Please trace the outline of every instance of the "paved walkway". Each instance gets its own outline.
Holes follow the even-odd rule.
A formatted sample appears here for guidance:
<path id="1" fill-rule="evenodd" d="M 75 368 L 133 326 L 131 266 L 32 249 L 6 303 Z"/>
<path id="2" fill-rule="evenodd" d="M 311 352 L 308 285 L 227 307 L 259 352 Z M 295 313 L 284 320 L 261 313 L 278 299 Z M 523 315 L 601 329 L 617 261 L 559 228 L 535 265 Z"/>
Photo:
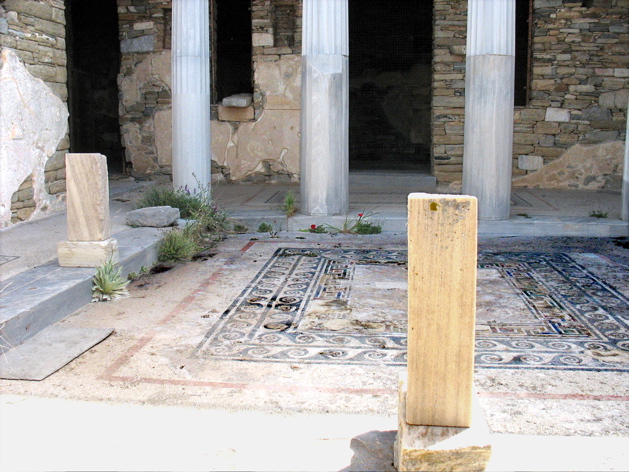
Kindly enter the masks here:
<path id="1" fill-rule="evenodd" d="M 130 297 L 111 303 L 88 304 L 56 324 L 63 328 L 115 330 L 107 339 L 41 382 L 0 380 L 0 470 L 391 470 L 391 445 L 396 427 L 397 379 L 404 366 L 398 359 L 396 343 L 403 341 L 404 320 L 399 307 L 403 305 L 405 233 L 393 230 L 380 236 L 335 236 L 283 231 L 277 239 L 267 233 L 234 235 L 217 245 L 214 256 L 133 283 Z M 626 344 L 629 252 L 608 238 L 510 237 L 480 237 L 479 248 L 483 255 L 479 283 L 493 289 L 479 292 L 476 388 L 495 440 L 491 470 L 629 470 L 629 367 Z M 215 186 L 215 197 L 255 228 L 257 222 L 282 218 L 274 209 L 290 186 L 220 186 Z M 35 241 L 20 248 L 18 239 L 37 241 L 64 237 L 60 222 L 41 233 L 44 221 L 1 232 L 3 252 L 26 258 Z M 328 290 L 324 269 L 344 260 L 351 275 L 344 307 L 326 308 L 308 293 Z M 404 209 L 404 195 L 382 190 L 351 205 L 356 214 L 374 206 L 387 225 L 387 216 Z M 612 195 L 591 193 L 587 199 L 589 211 L 614 212 Z M 124 195 L 112 192 L 112 208 L 119 222 L 130 203 Z M 591 224 L 610 229 L 608 222 L 573 213 L 571 225 Z M 311 267 L 313 276 L 293 281 L 290 275 Z M 134 241 L 133 230 L 120 226 L 117 237 Z M 557 210 L 560 199 L 544 196 L 539 198 Z M 281 290 L 269 299 L 265 280 Z M 522 219 L 535 219 L 535 207 Z M 549 341 L 543 330 L 554 329 Z M 0 301 L 6 311 L 5 291 Z"/>

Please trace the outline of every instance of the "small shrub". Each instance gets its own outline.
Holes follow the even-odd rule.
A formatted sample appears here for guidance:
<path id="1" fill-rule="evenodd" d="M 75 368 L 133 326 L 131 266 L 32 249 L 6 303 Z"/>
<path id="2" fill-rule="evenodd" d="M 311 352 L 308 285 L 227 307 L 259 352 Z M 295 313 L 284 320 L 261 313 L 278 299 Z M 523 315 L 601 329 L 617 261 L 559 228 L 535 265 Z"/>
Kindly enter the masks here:
<path id="1" fill-rule="evenodd" d="M 198 212 L 203 207 L 203 201 L 195 195 L 183 189 L 176 190 L 171 188 L 155 187 L 151 187 L 137 203 L 136 208 L 141 208 L 159 206 L 169 206 L 179 209 L 181 218 L 187 219 L 192 217 L 194 213 Z"/>
<path id="2" fill-rule="evenodd" d="M 354 227 L 353 231 L 357 234 L 365 235 L 374 234 L 379 234 L 383 231 L 381 225 L 372 223 L 367 221 L 358 221 Z"/>
<path id="3" fill-rule="evenodd" d="M 606 218 L 608 217 L 608 213 L 607 212 L 597 211 L 593 211 L 590 213 L 590 217 L 599 218 Z"/>
<path id="4" fill-rule="evenodd" d="M 111 258 L 97 268 L 95 276 L 93 278 L 92 297 L 92 301 L 107 301 L 128 295 L 127 286 L 129 281 L 124 279 L 121 275 L 121 269 L 116 267 Z"/>
<path id="5" fill-rule="evenodd" d="M 326 233 L 328 232 L 325 226 L 321 225 L 317 226 L 318 225 L 314 224 L 309 228 L 308 232 L 312 233 L 321 234 Z"/>
<path id="6" fill-rule="evenodd" d="M 379 234 L 383 231 L 381 225 L 368 221 L 371 217 L 377 214 L 370 211 L 367 213 L 359 213 L 358 218 L 354 221 L 346 217 L 342 228 L 337 228 L 330 225 L 325 225 L 330 229 L 332 233 L 355 234 Z"/>
<path id="7" fill-rule="evenodd" d="M 235 232 L 240 234 L 247 233 L 249 229 L 248 228 L 246 225 L 238 224 L 234 224 L 233 228 Z"/>
<path id="8" fill-rule="evenodd" d="M 160 245 L 158 255 L 158 260 L 162 262 L 174 262 L 190 260 L 194 254 L 198 252 L 200 249 L 194 236 L 188 230 L 188 226 L 182 229 L 176 228 L 167 233 Z"/>
<path id="9" fill-rule="evenodd" d="M 281 209 L 287 217 L 292 217 L 296 212 L 297 214 L 298 208 L 296 202 L 296 198 L 293 192 L 289 190 L 286 195 L 283 204 L 281 205 Z"/>
<path id="10" fill-rule="evenodd" d="M 271 232 L 274 230 L 273 229 L 272 225 L 268 223 L 262 222 L 259 226 L 257 230 L 257 232 L 264 233 Z"/>

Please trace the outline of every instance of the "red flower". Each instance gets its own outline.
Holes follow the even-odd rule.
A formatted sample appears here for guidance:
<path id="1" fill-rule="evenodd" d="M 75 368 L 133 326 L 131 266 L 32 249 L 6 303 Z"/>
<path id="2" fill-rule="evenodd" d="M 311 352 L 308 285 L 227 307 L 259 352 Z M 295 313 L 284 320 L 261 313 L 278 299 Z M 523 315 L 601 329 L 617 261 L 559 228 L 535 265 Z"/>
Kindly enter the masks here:
<path id="1" fill-rule="evenodd" d="M 316 229 L 317 225 L 316 224 L 312 224 L 311 226 L 311 230 L 312 228 L 313 230 Z"/>
<path id="2" fill-rule="evenodd" d="M 359 213 L 358 215 L 359 217 L 363 217 L 363 213 Z"/>

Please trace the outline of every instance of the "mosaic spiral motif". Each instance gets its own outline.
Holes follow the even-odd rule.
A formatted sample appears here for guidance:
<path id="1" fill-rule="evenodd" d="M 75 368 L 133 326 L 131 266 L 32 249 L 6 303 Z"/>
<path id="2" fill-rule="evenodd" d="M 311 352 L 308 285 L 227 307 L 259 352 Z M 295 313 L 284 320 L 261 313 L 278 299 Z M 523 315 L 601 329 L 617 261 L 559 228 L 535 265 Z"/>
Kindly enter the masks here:
<path id="1" fill-rule="evenodd" d="M 310 303 L 342 303 L 350 298 L 355 267 L 376 264 L 406 266 L 407 256 L 406 251 L 303 248 L 280 248 L 276 252 L 209 331 L 193 355 L 251 361 L 383 365 L 400 366 L 406 363 L 406 332 L 347 333 L 299 327 Z M 522 322 L 511 320 L 501 322 L 499 313 L 476 333 L 476 366 L 482 368 L 518 368 L 629 371 L 629 301 L 621 292 L 585 269 L 565 253 L 481 252 L 478 258 L 478 269 L 494 269 L 506 281 L 532 315 Z"/>

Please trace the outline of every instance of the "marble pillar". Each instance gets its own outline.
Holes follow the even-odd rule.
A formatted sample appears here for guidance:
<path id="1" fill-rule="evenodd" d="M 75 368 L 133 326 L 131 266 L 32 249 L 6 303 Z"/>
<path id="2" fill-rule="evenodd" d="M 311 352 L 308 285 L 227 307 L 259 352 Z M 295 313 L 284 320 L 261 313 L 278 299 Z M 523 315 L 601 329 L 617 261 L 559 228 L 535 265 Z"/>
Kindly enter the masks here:
<path id="1" fill-rule="evenodd" d="M 172 123 L 173 131 L 172 158 L 173 184 L 175 188 L 186 187 L 191 190 L 196 189 L 201 184 L 209 187 L 211 178 L 210 104 L 211 103 L 210 66 L 209 0 L 172 0 Z"/>
<path id="2" fill-rule="evenodd" d="M 624 221 L 629 221 L 629 106 L 628 104 L 627 117 L 627 124 L 625 142 L 625 149 L 624 164 L 623 177 L 621 203 L 621 219 Z"/>
<path id="3" fill-rule="evenodd" d="M 512 167 L 514 92 L 515 56 L 515 0 L 468 0 L 468 11 L 466 65 L 465 114 L 463 177 L 463 193 L 478 197 L 479 219 L 495 220 L 508 219 L 510 214 Z"/>
<path id="4" fill-rule="evenodd" d="M 349 45 L 347 0 L 303 0 L 303 15 L 301 145 L 300 173 L 301 177 L 301 212 L 310 215 L 335 215 L 348 213 L 349 145 L 349 76 L 348 63 Z"/>

